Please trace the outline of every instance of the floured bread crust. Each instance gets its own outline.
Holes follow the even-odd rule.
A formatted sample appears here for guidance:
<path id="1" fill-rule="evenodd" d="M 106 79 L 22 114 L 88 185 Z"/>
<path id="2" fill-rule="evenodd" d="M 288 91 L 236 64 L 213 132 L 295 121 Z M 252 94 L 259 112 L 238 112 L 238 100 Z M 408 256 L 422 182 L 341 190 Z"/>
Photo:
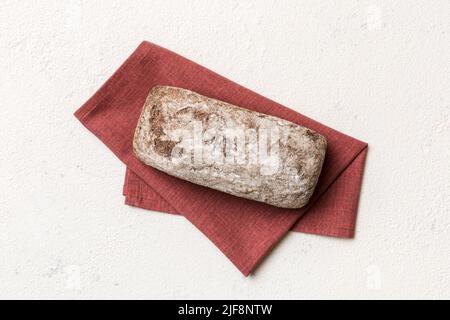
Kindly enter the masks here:
<path id="1" fill-rule="evenodd" d="M 146 164 L 176 177 L 230 194 L 284 208 L 300 208 L 306 205 L 312 195 L 320 174 L 325 156 L 327 144 L 325 138 L 311 130 L 279 118 L 240 108 L 222 101 L 215 100 L 185 89 L 167 86 L 156 86 L 150 92 L 137 125 L 133 143 L 134 154 Z"/>

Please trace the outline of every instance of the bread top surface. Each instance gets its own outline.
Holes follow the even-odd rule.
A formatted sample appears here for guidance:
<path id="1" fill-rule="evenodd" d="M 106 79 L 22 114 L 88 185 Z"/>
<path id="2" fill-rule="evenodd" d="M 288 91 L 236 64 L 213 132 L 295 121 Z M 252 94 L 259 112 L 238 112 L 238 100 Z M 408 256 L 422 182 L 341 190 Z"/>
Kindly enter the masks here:
<path id="1" fill-rule="evenodd" d="M 241 197 L 264 202 L 280 207 L 297 208 L 304 206 L 311 196 L 319 177 L 326 150 L 326 141 L 324 137 L 306 128 L 280 118 L 252 111 L 184 89 L 168 86 L 156 86 L 150 91 L 137 126 L 133 143 L 133 149 L 138 158 L 148 165 L 182 179 Z"/>

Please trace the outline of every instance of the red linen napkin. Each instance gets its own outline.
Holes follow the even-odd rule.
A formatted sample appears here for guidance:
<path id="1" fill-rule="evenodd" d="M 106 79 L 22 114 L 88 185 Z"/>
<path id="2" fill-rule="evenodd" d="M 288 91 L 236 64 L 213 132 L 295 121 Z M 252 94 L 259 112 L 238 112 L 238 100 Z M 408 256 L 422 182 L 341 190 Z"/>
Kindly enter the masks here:
<path id="1" fill-rule="evenodd" d="M 247 89 L 193 62 L 170 51 L 148 42 L 143 42 L 114 74 L 74 115 L 109 148 L 127 167 L 124 189 L 127 204 L 153 210 L 183 215 L 210 239 L 235 265 L 247 277 L 264 257 L 289 230 L 341 237 L 352 237 L 354 233 L 356 214 L 367 144 L 338 132 Z M 184 88 L 249 109 L 276 116 L 315 130 L 325 136 L 328 142 L 327 155 L 316 190 L 308 206 L 298 210 L 278 208 L 261 203 L 236 197 L 178 179 L 145 165 L 134 156 L 132 149 L 132 141 L 135 127 L 146 98 L 151 88 L 156 85 L 170 85 Z"/>

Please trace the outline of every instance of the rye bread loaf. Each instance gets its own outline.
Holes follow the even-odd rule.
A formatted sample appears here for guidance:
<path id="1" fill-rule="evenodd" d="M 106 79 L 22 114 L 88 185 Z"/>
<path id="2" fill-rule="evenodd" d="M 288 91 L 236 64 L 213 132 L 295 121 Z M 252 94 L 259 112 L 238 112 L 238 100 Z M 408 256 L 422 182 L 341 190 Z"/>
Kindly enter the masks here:
<path id="1" fill-rule="evenodd" d="M 312 195 L 320 174 L 326 151 L 327 144 L 324 137 L 306 128 L 279 118 L 237 107 L 228 103 L 209 98 L 188 90 L 169 86 L 156 86 L 150 91 L 136 128 L 133 144 L 134 154 L 146 164 L 173 176 L 236 196 L 266 203 L 274 206 L 286 208 L 300 208 L 306 205 Z"/>

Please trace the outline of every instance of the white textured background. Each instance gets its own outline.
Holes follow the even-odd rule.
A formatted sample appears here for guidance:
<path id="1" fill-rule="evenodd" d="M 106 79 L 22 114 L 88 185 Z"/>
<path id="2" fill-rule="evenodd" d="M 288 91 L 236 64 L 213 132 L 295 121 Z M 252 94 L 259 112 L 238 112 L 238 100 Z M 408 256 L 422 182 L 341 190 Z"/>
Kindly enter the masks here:
<path id="1" fill-rule="evenodd" d="M 19 1 L 0 0 L 0 298 L 426 298 L 450 298 L 450 1 L 349 1 L 191 1 Z M 76 121 L 72 114 L 112 73 L 144 38 L 188 57 L 244 85 L 330 126 L 368 142 L 370 147 L 360 206 L 356 240 L 344 240 L 290 233 L 251 278 L 244 278 L 210 242 L 183 218 L 126 207 L 121 196 L 124 167 L 100 142 Z"/>

